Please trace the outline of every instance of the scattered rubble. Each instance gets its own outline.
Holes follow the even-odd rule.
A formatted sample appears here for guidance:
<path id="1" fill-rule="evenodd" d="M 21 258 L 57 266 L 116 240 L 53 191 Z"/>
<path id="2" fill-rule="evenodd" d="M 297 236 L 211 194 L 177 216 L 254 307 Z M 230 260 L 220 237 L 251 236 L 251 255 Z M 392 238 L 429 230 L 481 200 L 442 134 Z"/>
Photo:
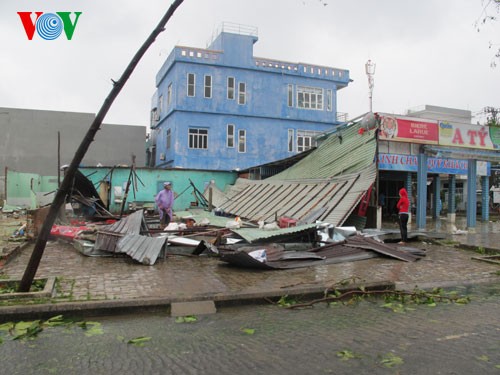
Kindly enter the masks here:
<path id="1" fill-rule="evenodd" d="M 87 221 L 82 217 L 73 217 L 67 225 L 54 224 L 50 233 L 52 237 L 71 243 L 84 256 L 129 256 L 138 263 L 153 266 L 159 259 L 166 260 L 169 255 L 210 256 L 220 257 L 221 265 L 260 269 L 287 269 L 361 260 L 381 256 L 387 256 L 401 261 L 410 262 L 416 261 L 425 256 L 425 251 L 406 246 L 402 247 L 392 243 L 384 243 L 380 238 L 380 233 L 373 231 L 359 232 L 353 226 L 337 227 L 325 222 L 307 223 L 298 223 L 292 218 L 278 219 L 269 223 L 260 220 L 256 223 L 245 221 L 238 217 L 219 216 L 203 210 L 195 210 L 188 212 L 179 212 L 166 228 L 156 227 L 157 220 L 146 217 L 144 210 L 139 210 L 119 220 L 114 219 L 98 222 Z M 26 232 L 37 232 L 25 223 L 19 223 L 14 232 L 15 236 L 24 236 Z M 30 224 L 36 222 L 37 213 L 31 212 Z M 147 221 L 154 223 L 150 226 Z"/>

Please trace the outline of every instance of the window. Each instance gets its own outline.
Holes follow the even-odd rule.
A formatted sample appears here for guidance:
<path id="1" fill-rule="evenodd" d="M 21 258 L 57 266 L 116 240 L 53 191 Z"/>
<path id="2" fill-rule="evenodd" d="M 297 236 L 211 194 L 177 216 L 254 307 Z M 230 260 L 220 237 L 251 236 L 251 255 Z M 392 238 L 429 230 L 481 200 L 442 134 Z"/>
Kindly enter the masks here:
<path id="1" fill-rule="evenodd" d="M 190 128 L 189 131 L 189 148 L 192 149 L 206 149 L 209 147 L 207 146 L 208 140 L 208 129 Z"/>
<path id="2" fill-rule="evenodd" d="M 294 150 L 294 130 L 292 129 L 288 129 L 288 152 L 293 152 Z"/>
<path id="3" fill-rule="evenodd" d="M 166 148 L 168 151 L 171 147 L 171 129 L 167 129 L 166 136 Z"/>
<path id="4" fill-rule="evenodd" d="M 246 151 L 246 131 L 244 130 L 239 130 L 238 135 L 238 152 L 243 153 L 247 152 Z"/>
<path id="5" fill-rule="evenodd" d="M 227 127 L 227 147 L 230 148 L 234 148 L 234 140 L 235 132 L 234 134 L 235 128 L 236 127 L 232 124 L 228 124 Z"/>
<path id="6" fill-rule="evenodd" d="M 158 113 L 160 116 L 163 112 L 163 95 L 160 95 L 158 102 Z"/>
<path id="7" fill-rule="evenodd" d="M 195 95 L 195 74 L 192 73 L 188 73 L 187 76 L 187 96 L 190 97 L 194 97 Z"/>
<path id="8" fill-rule="evenodd" d="M 317 131 L 312 131 L 298 130 L 297 133 L 297 152 L 300 152 L 308 150 L 314 147 L 316 147 L 317 143 L 315 137 L 322 133 Z"/>
<path id="9" fill-rule="evenodd" d="M 323 90 L 320 88 L 309 87 L 301 86 L 297 86 L 297 105 L 299 108 L 319 110 L 323 110 Z"/>
<path id="10" fill-rule="evenodd" d="M 242 82 L 240 82 L 239 85 L 239 89 L 238 104 L 243 105 L 246 103 L 246 84 Z"/>
<path id="11" fill-rule="evenodd" d="M 158 113 L 157 108 L 153 108 L 151 112 L 151 127 L 155 126 L 159 119 L 159 117 Z"/>
<path id="12" fill-rule="evenodd" d="M 289 107 L 293 107 L 293 85 L 289 84 L 288 87 L 288 105 Z"/>
<path id="13" fill-rule="evenodd" d="M 204 97 L 207 98 L 211 98 L 212 96 L 212 76 L 208 75 L 207 74 L 204 78 Z"/>
<path id="14" fill-rule="evenodd" d="M 227 80 L 227 99 L 234 100 L 235 96 L 235 78 L 233 77 L 228 77 Z"/>
<path id="15" fill-rule="evenodd" d="M 172 97 L 172 84 L 171 82 L 168 86 L 167 91 L 167 105 L 168 107 L 171 103 Z"/>
<path id="16" fill-rule="evenodd" d="M 329 89 L 327 90 L 326 91 L 327 98 L 326 101 L 326 107 L 327 111 L 332 111 L 333 105 L 333 96 L 332 91 L 333 90 Z"/>

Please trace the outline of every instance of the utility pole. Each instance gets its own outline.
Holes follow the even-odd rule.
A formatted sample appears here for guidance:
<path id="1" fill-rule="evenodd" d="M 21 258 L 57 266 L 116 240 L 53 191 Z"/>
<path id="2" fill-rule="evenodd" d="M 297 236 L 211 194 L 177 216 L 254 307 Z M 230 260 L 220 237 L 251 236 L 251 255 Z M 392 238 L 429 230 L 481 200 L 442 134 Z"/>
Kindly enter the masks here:
<path id="1" fill-rule="evenodd" d="M 368 78 L 369 94 L 369 108 L 370 112 L 373 112 L 372 103 L 373 94 L 374 82 L 374 76 L 375 72 L 376 64 L 371 61 L 371 59 L 369 59 L 365 65 L 365 70 Z"/>

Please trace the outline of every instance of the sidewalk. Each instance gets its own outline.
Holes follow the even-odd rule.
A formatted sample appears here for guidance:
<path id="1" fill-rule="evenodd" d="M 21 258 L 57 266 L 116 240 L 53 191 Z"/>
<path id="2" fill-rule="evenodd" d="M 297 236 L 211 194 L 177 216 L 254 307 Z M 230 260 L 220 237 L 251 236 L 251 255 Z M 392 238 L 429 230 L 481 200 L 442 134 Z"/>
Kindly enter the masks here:
<path id="1" fill-rule="evenodd" d="M 322 295 L 326 289 L 334 287 L 342 280 L 355 279 L 358 285 L 404 289 L 446 287 L 492 282 L 500 282 L 500 265 L 470 259 L 474 256 L 481 256 L 476 252 L 458 248 L 450 242 L 455 241 L 466 247 L 483 248 L 490 251 L 497 250 L 500 254 L 500 222 L 478 223 L 474 233 L 451 235 L 449 223 L 444 220 L 430 222 L 425 231 L 446 234 L 446 246 L 432 244 L 428 241 L 409 242 L 410 246 L 425 249 L 427 254 L 422 260 L 410 263 L 383 257 L 359 261 L 285 270 L 263 271 L 231 267 L 214 257 L 168 255 L 167 260 L 159 259 L 154 266 L 145 266 L 134 262 L 129 258 L 85 257 L 70 245 L 59 242 L 48 242 L 35 278 L 57 277 L 52 299 L 37 301 L 37 305 L 19 301 L 14 304 L 0 306 L 0 320 L 20 319 L 26 316 L 51 316 L 59 314 L 88 314 L 103 313 L 107 314 L 142 309 L 167 309 L 174 302 L 214 301 L 217 306 L 227 303 L 247 303 L 289 295 Z M 1 269 L 4 276 L 10 279 L 20 279 L 24 272 L 33 248 L 31 243 Z M 455 224 L 458 229 L 464 229 L 459 218 Z M 410 231 L 415 230 L 414 224 L 410 224 Z"/>

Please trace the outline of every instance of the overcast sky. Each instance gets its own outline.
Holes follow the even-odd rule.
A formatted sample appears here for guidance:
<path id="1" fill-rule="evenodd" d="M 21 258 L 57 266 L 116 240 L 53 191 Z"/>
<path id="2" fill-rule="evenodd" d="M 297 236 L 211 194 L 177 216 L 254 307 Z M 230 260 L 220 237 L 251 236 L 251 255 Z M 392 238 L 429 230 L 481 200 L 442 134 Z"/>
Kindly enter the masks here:
<path id="1" fill-rule="evenodd" d="M 403 114 L 408 109 L 427 104 L 469 110 L 476 114 L 486 106 L 500 107 L 500 66 L 495 69 L 489 68 L 495 51 L 487 47 L 492 43 L 500 44 L 500 21 L 485 25 L 479 33 L 473 25 L 482 15 L 482 0 L 185 0 L 155 43 L 146 54 L 108 113 L 104 122 L 148 126 L 151 98 L 155 90 L 155 75 L 174 46 L 178 45 L 206 48 L 216 30 L 223 21 L 257 27 L 259 40 L 254 47 L 254 56 L 293 62 L 302 62 L 350 70 L 352 84 L 338 92 L 338 112 L 347 112 L 352 119 L 369 110 L 367 77 L 365 73 L 365 64 L 369 58 L 376 63 L 373 111 Z M 0 107 L 8 107 L 97 113 L 111 89 L 111 79 L 118 79 L 129 62 L 171 4 L 171 0 L 0 0 Z M 36 35 L 29 41 L 18 15 L 19 11 L 41 11 L 54 13 L 60 11 L 82 12 L 72 40 L 68 41 L 63 33 L 57 40 L 47 41 Z"/>

